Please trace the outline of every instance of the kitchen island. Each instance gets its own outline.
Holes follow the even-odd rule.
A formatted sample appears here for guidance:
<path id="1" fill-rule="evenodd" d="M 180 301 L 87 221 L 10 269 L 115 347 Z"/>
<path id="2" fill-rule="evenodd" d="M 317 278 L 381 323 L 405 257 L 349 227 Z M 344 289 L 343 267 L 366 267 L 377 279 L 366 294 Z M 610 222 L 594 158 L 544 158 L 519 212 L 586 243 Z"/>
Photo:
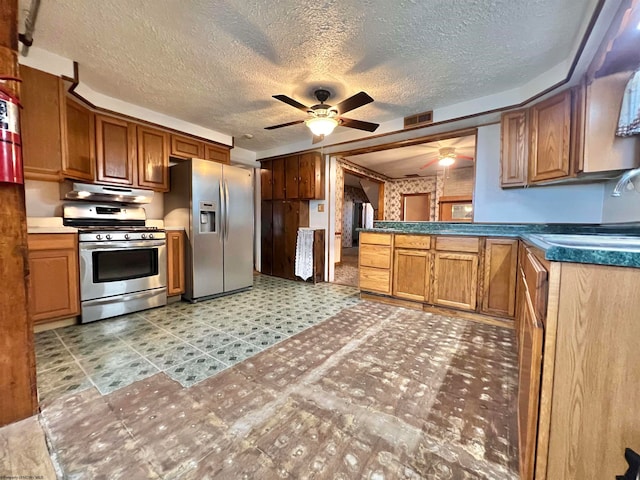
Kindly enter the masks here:
<path id="1" fill-rule="evenodd" d="M 373 229 L 362 230 L 360 253 L 360 289 L 363 297 L 515 328 L 519 362 L 518 420 L 521 478 L 526 479 L 545 479 L 612 478 L 625 471 L 624 451 L 626 447 L 640 450 L 640 418 L 637 414 L 637 399 L 640 395 L 640 350 L 637 346 L 640 330 L 640 231 L 639 225 L 525 225 L 457 224 L 418 222 L 376 222 Z"/>

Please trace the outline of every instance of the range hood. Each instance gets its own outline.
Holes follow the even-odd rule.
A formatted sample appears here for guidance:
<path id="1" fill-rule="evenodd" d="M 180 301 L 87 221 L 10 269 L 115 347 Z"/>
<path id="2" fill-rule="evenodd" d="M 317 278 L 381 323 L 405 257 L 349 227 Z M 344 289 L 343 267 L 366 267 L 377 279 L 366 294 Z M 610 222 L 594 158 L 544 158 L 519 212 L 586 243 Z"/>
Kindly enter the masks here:
<path id="1" fill-rule="evenodd" d="M 125 187 L 77 183 L 68 181 L 62 183 L 60 188 L 61 192 L 61 198 L 69 200 L 79 200 L 122 203 L 133 204 L 149 204 L 153 199 L 154 191 Z"/>

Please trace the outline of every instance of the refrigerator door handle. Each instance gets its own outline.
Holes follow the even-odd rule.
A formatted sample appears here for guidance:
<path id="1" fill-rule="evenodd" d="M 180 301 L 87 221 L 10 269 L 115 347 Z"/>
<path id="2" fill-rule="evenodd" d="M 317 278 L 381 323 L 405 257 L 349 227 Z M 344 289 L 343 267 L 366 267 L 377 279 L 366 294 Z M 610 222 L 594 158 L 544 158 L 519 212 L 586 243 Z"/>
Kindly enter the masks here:
<path id="1" fill-rule="evenodd" d="M 225 231 L 225 219 L 224 221 L 225 213 L 225 209 L 224 205 L 225 201 L 223 185 L 222 180 L 219 180 L 219 189 L 220 199 L 218 220 L 220 232 L 219 233 L 219 239 L 221 243 L 224 239 Z"/>
<path id="2" fill-rule="evenodd" d="M 228 241 L 229 229 L 229 193 L 228 184 L 226 180 L 224 181 L 225 191 L 225 237 Z"/>

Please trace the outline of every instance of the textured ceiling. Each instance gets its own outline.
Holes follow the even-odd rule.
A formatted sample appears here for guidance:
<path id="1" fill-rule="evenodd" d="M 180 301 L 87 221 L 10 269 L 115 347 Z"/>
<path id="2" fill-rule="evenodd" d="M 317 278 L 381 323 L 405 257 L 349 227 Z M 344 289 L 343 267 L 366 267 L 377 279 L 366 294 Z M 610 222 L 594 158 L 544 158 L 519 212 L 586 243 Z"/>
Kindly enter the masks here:
<path id="1" fill-rule="evenodd" d="M 236 137 L 236 145 L 258 152 L 311 137 L 304 124 L 267 132 L 263 127 L 305 118 L 303 113 L 270 97 L 275 94 L 286 94 L 308 105 L 313 104 L 312 91 L 321 86 L 333 91 L 335 102 L 364 89 L 376 101 L 349 114 L 351 118 L 381 122 L 503 91 L 520 85 L 568 58 L 578 33 L 594 3 L 583 0 L 389 0 L 192 0 L 188 2 L 175 0 L 42 0 L 33 45 L 79 62 L 81 80 L 99 92 Z M 30 0 L 20 0 L 22 10 L 29 8 Z M 242 137 L 245 133 L 255 136 L 251 141 Z"/>
<path id="2" fill-rule="evenodd" d="M 454 147 L 457 154 L 475 158 L 475 135 L 456 138 L 410 146 L 345 157 L 346 160 L 388 177 L 397 179 L 406 177 L 408 175 L 431 176 L 444 169 L 435 162 L 426 168 L 421 168 L 439 158 L 439 149 L 445 147 Z M 465 159 L 457 159 L 454 165 L 448 168 L 461 168 L 473 166 L 473 162 Z"/>

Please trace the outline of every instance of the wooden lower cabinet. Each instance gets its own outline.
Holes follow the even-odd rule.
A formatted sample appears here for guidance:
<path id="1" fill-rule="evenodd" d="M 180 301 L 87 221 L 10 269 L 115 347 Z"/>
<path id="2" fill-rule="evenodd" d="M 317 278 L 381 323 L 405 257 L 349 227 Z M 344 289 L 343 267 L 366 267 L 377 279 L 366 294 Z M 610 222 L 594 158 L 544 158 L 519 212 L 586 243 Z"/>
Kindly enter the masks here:
<path id="1" fill-rule="evenodd" d="M 431 255 L 429 251 L 421 250 L 395 249 L 394 253 L 393 282 L 393 295 L 399 298 L 424 302 L 429 301 L 429 293 L 431 262 Z"/>
<path id="2" fill-rule="evenodd" d="M 462 253 L 436 252 L 434 258 L 434 268 L 432 302 L 437 305 L 472 311 L 476 310 L 478 285 L 478 254 Z"/>
<path id="3" fill-rule="evenodd" d="M 518 252 L 518 239 L 488 238 L 485 242 L 484 289 L 481 309 L 483 313 L 502 316 L 513 317 L 515 313 L 516 276 Z"/>
<path id="4" fill-rule="evenodd" d="M 170 296 L 183 294 L 185 291 L 185 234 L 181 231 L 166 231 L 167 260 L 167 295 Z"/>
<path id="5" fill-rule="evenodd" d="M 42 323 L 48 321 L 76 316 L 80 314 L 77 234 L 30 234 L 28 238 L 29 278 L 29 301 L 30 313 L 35 323 Z"/>
<path id="6" fill-rule="evenodd" d="M 364 232 L 360 236 L 359 259 L 359 287 L 362 290 L 385 294 L 391 294 L 392 288 L 392 234 L 381 234 Z"/>

